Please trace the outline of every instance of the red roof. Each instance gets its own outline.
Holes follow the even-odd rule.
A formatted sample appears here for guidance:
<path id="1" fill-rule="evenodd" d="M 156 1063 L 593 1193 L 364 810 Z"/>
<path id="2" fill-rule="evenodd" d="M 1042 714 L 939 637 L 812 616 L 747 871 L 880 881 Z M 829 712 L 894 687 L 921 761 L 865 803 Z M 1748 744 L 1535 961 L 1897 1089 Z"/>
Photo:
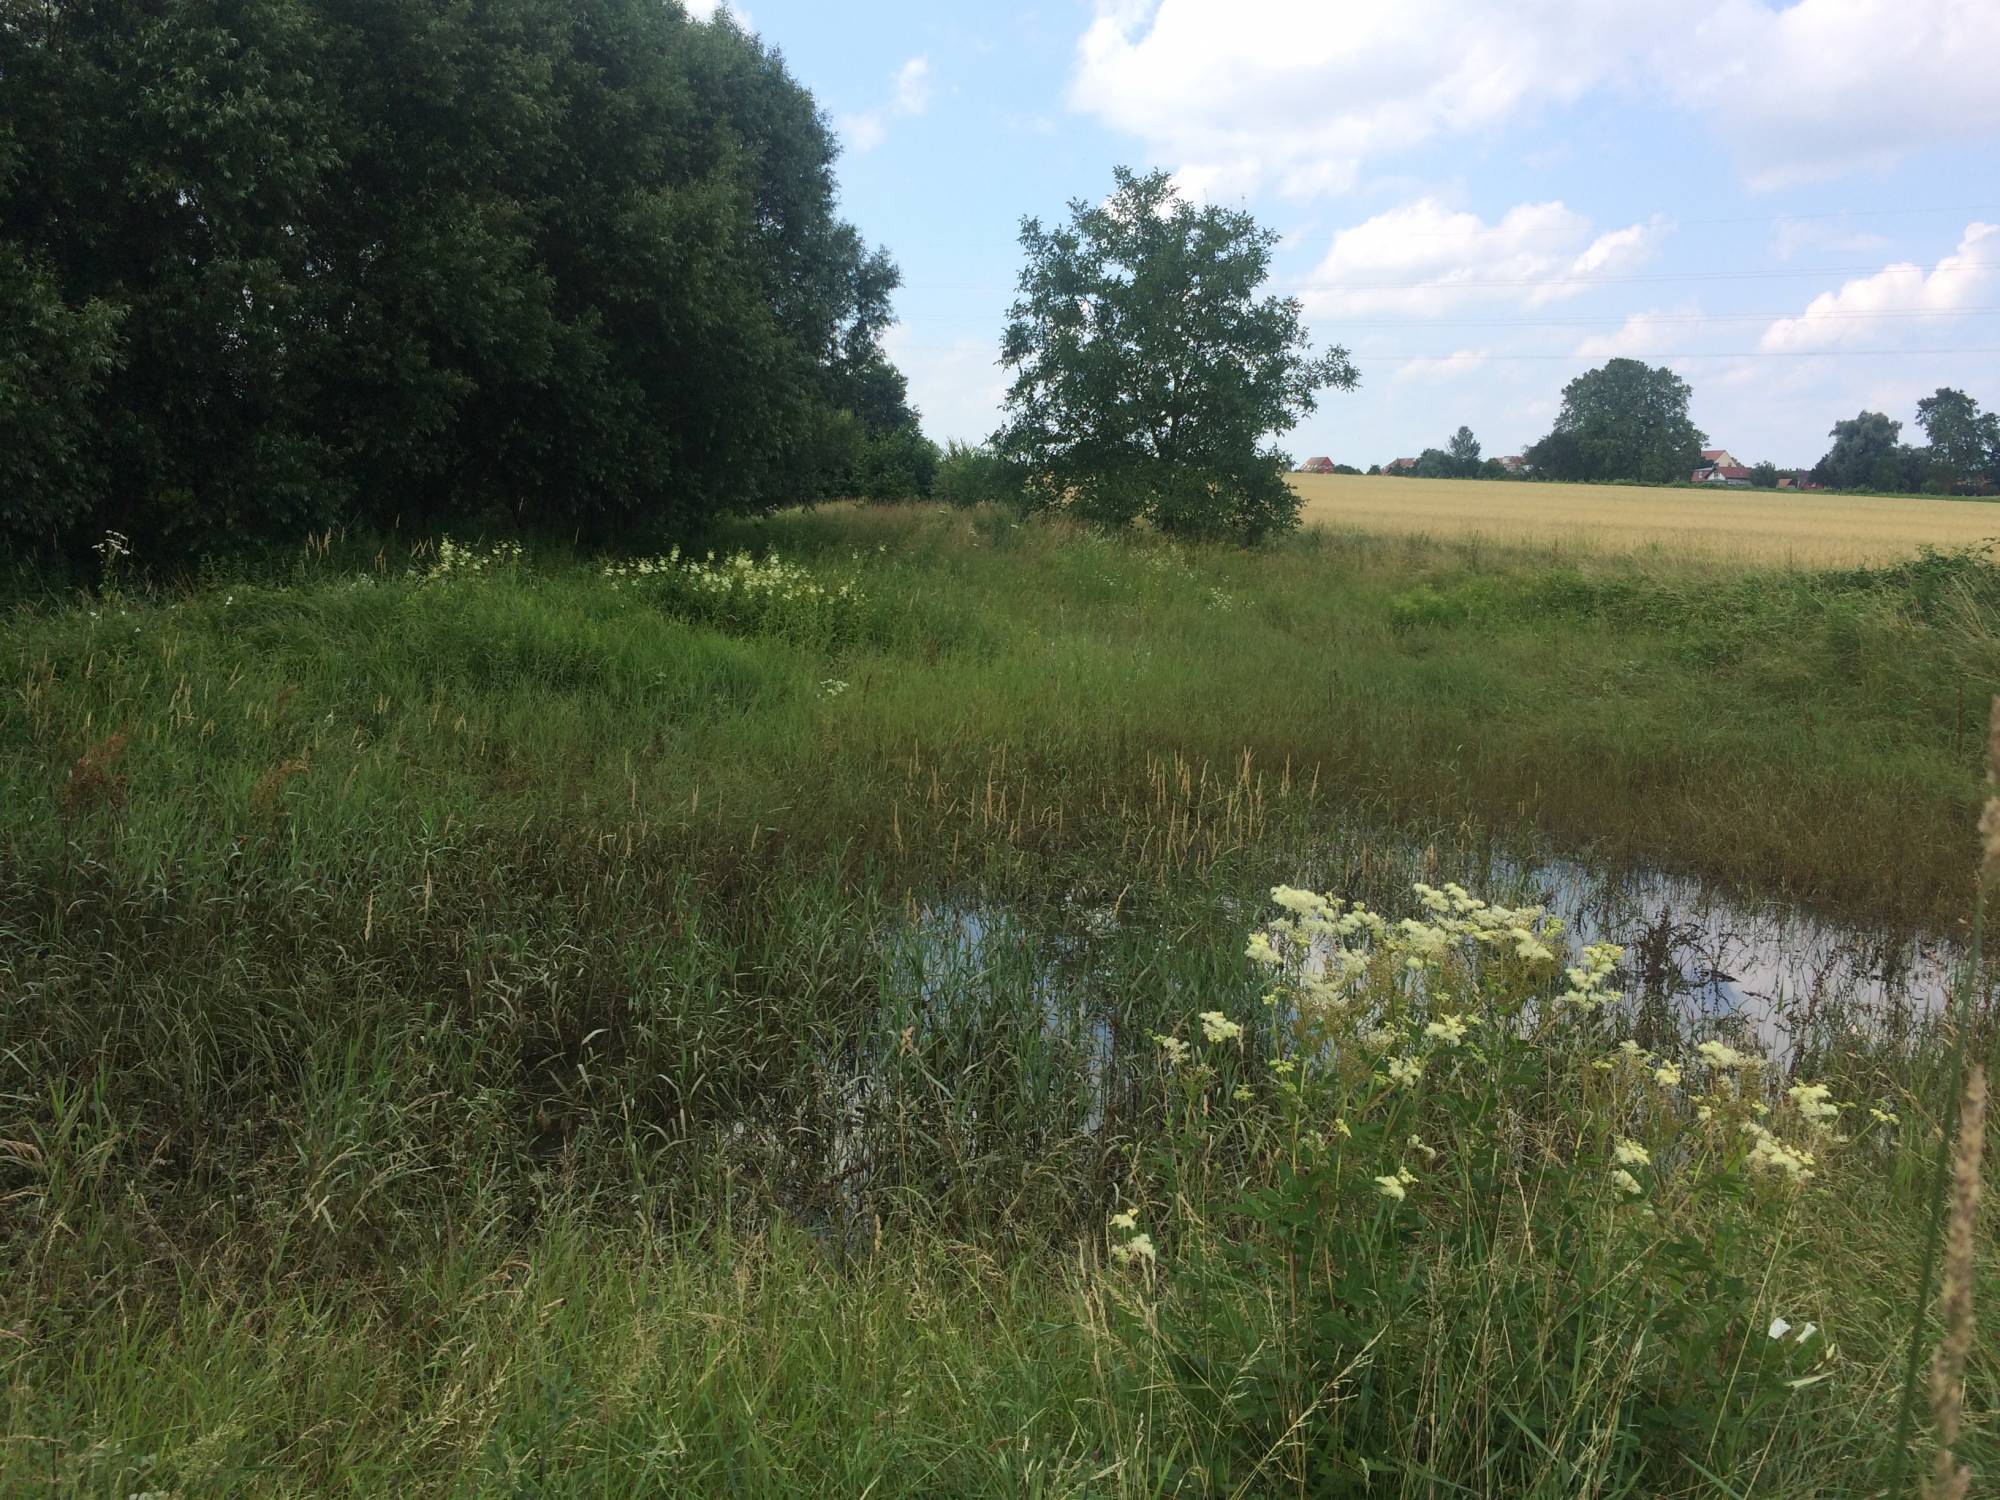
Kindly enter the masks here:
<path id="1" fill-rule="evenodd" d="M 1701 450 L 1701 457 L 1712 463 L 1725 455 L 1728 450 L 1720 449 Z"/>

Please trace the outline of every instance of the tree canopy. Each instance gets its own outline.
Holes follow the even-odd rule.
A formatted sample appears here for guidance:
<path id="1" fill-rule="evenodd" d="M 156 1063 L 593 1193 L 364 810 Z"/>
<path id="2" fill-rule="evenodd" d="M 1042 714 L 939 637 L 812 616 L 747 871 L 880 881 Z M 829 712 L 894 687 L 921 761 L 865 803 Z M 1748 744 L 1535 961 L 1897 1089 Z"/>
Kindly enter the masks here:
<path id="1" fill-rule="evenodd" d="M 1639 360 L 1617 358 L 1568 382 L 1553 431 L 1523 454 L 1540 478 L 1589 481 L 1626 480 L 1658 484 L 1684 480 L 1698 462 L 1706 436 L 1689 418 L 1691 387 L 1668 367 L 1649 367 Z"/>
<path id="2" fill-rule="evenodd" d="M 1982 413 L 1977 402 L 1963 391 L 1940 387 L 1932 396 L 1919 399 L 1916 411 L 1918 425 L 1924 429 L 1928 442 L 1928 467 L 1934 482 L 1948 493 L 1962 489 L 1981 490 L 2000 484 L 2000 413 Z"/>
<path id="3" fill-rule="evenodd" d="M 1071 202 L 1069 223 L 1052 230 L 1029 218 L 1020 231 L 1026 260 L 1002 345 L 1002 362 L 1015 372 L 996 446 L 1021 472 L 1034 503 L 1062 507 L 1099 525 L 1122 526 L 1141 519 L 1175 536 L 1253 538 L 1297 524 L 1298 499 L 1284 478 L 1291 461 L 1267 441 L 1313 410 L 1320 390 L 1353 388 L 1358 379 L 1343 348 L 1313 357 L 1296 299 L 1259 295 L 1277 236 L 1244 212 L 1182 200 L 1162 171 L 1141 176 L 1119 167 L 1112 196 L 1100 203 Z"/>
<path id="4" fill-rule="evenodd" d="M 289 536 L 328 522 L 424 523 L 503 508 L 524 522 L 600 527 L 765 507 L 851 481 L 872 438 L 913 430 L 916 420 L 879 345 L 897 272 L 834 211 L 835 140 L 814 101 L 777 56 L 725 18 L 699 24 L 661 0 L 497 0 L 477 5 L 397 5 L 378 0 L 211 0 L 199 5 L 77 0 L 0 12 L 0 537 L 15 545 L 75 544 L 111 526 L 192 550 L 253 533 Z"/>

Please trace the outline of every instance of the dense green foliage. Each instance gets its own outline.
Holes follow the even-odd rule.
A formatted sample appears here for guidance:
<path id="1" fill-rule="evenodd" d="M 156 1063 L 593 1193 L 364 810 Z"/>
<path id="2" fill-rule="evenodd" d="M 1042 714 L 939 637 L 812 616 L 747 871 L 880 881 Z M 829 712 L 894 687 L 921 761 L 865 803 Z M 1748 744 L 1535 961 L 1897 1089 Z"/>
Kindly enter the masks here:
<path id="1" fill-rule="evenodd" d="M 1069 224 L 1052 230 L 1029 218 L 1020 231 L 1026 260 L 1002 345 L 1002 362 L 1015 371 L 997 446 L 1021 471 L 1037 503 L 1112 529 L 1142 520 L 1172 537 L 1255 539 L 1296 525 L 1299 501 L 1283 477 L 1291 461 L 1266 442 L 1314 410 L 1318 391 L 1352 388 L 1358 379 L 1342 348 L 1312 357 L 1296 298 L 1258 297 L 1278 236 L 1241 211 L 1192 204 L 1178 196 L 1164 171 L 1141 176 L 1119 167 L 1114 192 L 1103 203 L 1071 202 Z"/>
<path id="2" fill-rule="evenodd" d="M 903 452 L 876 463 L 870 443 L 915 424 L 878 343 L 897 273 L 834 213 L 832 132 L 778 57 L 726 19 L 699 25 L 659 0 L 511 0 L 428 8 L 356 0 L 219 0 L 194 6 L 86 0 L 0 10 L 0 537 L 9 547 L 82 545 L 110 528 L 190 556 L 251 534 L 294 538 L 334 522 L 419 528 L 494 510 L 551 529 L 669 525 L 844 489 L 865 468 L 878 486 L 920 482 Z"/>
<path id="3" fill-rule="evenodd" d="M 938 464 L 933 489 L 934 498 L 952 505 L 962 507 L 984 504 L 1018 505 L 1022 499 L 1021 477 L 991 445 L 970 445 L 954 440 L 948 442 Z"/>
<path id="4" fill-rule="evenodd" d="M 1855 418 L 1836 422 L 1829 435 L 1833 443 L 1811 472 L 1814 480 L 1827 487 L 1893 493 L 1987 494 L 2000 486 L 2000 413 L 1982 413 L 1976 400 L 1962 391 L 1941 387 L 1917 404 L 1917 420 L 1929 441 L 1921 447 L 1900 441 L 1903 425 L 1880 412 L 1862 411 Z"/>
<path id="5" fill-rule="evenodd" d="M 1811 893 L 1878 920 L 1956 915 L 1979 780 L 1982 696 L 2000 684 L 2000 570 L 1969 556 L 1826 574 L 1729 570 L 1314 534 L 1256 553 L 1110 541 L 1004 510 L 829 508 L 734 528 L 756 558 L 595 560 L 442 544 L 408 558 L 318 544 L 283 575 L 152 594 L 128 557 L 107 594 L 8 613 L 0 649 L 0 1492 L 114 1494 L 1259 1494 L 1329 1475 L 1379 1494 L 1848 1494 L 1883 1450 L 1936 1082 L 1922 1023 L 1878 1041 L 1814 995 L 1793 1036 L 1817 1078 L 1902 1115 L 1906 1138 L 1873 1128 L 1809 1197 L 1770 1195 L 1733 1155 L 1670 1180 L 1688 1106 L 1620 1116 L 1612 1022 L 1557 1050 L 1471 1033 L 1408 1099 L 1290 1095 L 1270 979 L 1242 956 L 1273 881 L 1309 883 L 1412 917 L 1411 880 L 1460 878 L 1503 900 L 1510 880 L 1481 827 L 1518 821 L 1574 850 L 1669 860 L 1765 893 Z M 1655 1144 L 1658 1220 L 1618 1206 L 1601 1133 L 1615 1122 Z M 1562 988 L 1526 959 L 1454 994 L 1513 1004 Z M 1159 1261 L 1119 1265 L 1106 1217 L 1136 1212 Z M 1666 1001 L 1638 1012 L 1645 1049 L 1681 1047 Z M 1372 1183 L 1399 1150 L 1419 1182 L 1394 1206 Z M 1763 1337 L 1776 1314 L 1822 1324 L 1820 1347 Z M 1978 1411 L 1964 1454 L 1985 1474 L 2000 1458 Z M 1356 1155 L 1328 1157 L 1333 1108 L 1349 1113 Z M 1208 1044 L 1203 1010 L 1247 1033 Z M 1176 1064 L 1156 1033 L 1203 1049 Z"/>
<path id="6" fill-rule="evenodd" d="M 1683 481 L 1698 463 L 1705 436 L 1688 417 L 1692 388 L 1668 367 L 1650 367 L 1634 359 L 1617 358 L 1574 379 L 1564 388 L 1561 408 L 1552 431 L 1523 454 L 1539 479 L 1605 481 L 1625 480 L 1661 484 Z"/>

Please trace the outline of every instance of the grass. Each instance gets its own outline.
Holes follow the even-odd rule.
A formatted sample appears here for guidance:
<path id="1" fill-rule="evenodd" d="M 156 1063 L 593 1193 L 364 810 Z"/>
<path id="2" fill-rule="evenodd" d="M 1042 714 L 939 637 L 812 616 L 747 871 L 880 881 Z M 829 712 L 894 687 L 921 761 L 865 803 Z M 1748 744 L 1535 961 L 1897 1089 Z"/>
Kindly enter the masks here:
<path id="1" fill-rule="evenodd" d="M 1906 1049 L 1833 1027 L 1798 1059 L 1848 1100 L 1902 1116 L 1802 1195 L 1779 1194 L 1731 1160 L 1644 1223 L 1604 1200 L 1598 1136 L 1626 1107 L 1593 1082 L 1618 1022 L 1531 1049 L 1504 1022 L 1559 982 L 1537 969 L 1477 980 L 1495 1019 L 1484 1073 L 1440 1056 L 1421 1105 L 1355 1094 L 1289 1115 L 1261 976 L 1242 956 L 1273 881 L 1301 882 L 1411 912 L 1410 881 L 1477 874 L 1513 839 L 1676 865 L 1753 892 L 1808 896 L 1880 925 L 1947 921 L 1964 907 L 1986 696 L 2000 685 L 2000 577 L 1973 557 L 1816 573 L 1322 533 L 1258 555 L 1114 544 L 993 514 L 832 509 L 742 530 L 805 569 L 659 575 L 563 556 L 306 551 L 286 576 L 17 608 L 0 632 L 0 1494 L 1168 1494 L 1861 1494 L 1891 1428 L 1942 1055 L 1923 1028 Z M 1385 1215 L 1370 1179 L 1414 1128 L 1442 1155 L 1411 1214 Z M 1755 1337 L 1775 1313 L 1818 1320 L 1838 1358 L 1778 1369 Z M 1991 1355 L 1974 1351 L 1960 1457 L 1996 1473 Z M 1106 1215 L 1138 1206 L 1162 1253 L 1153 1272 L 1107 1260 Z M 1342 1111 L 1367 1149 L 1337 1169 L 1301 1168 L 1304 1135 Z M 1207 1010 L 1237 1018 L 1246 1039 L 1173 1069 L 1154 1034 L 1198 1040 Z"/>
<path id="2" fill-rule="evenodd" d="M 1493 542 L 1562 548 L 1575 554 L 1650 551 L 1669 559 L 1702 558 L 1752 566 L 1841 567 L 1901 560 L 1921 543 L 1944 551 L 1980 546 L 2000 535 L 2000 511 L 1945 498 L 1803 494 L 1743 489 L 1712 491 L 1673 488 L 1315 475 L 1292 475 L 1308 525 L 1357 528 L 1378 534 L 1415 535 L 1448 540 L 1477 536 Z"/>

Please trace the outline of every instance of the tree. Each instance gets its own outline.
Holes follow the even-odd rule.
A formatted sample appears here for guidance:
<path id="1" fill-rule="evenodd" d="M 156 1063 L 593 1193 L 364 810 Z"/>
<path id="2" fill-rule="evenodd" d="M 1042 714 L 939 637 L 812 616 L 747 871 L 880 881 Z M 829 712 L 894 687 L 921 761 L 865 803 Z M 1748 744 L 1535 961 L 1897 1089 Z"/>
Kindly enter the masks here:
<path id="1" fill-rule="evenodd" d="M 1296 299 L 1258 296 L 1277 236 L 1243 212 L 1181 200 L 1163 171 L 1141 176 L 1119 167 L 1112 196 L 1098 205 L 1074 200 L 1067 225 L 1051 230 L 1032 218 L 1023 221 L 1020 240 L 1026 259 L 1002 345 L 1002 363 L 1015 372 L 996 446 L 1024 474 L 1031 500 L 1113 528 L 1144 520 L 1168 535 L 1252 539 L 1296 524 L 1299 500 L 1284 478 L 1290 460 L 1266 441 L 1314 410 L 1318 391 L 1353 388 L 1358 379 L 1343 349 L 1312 356 Z"/>
<path id="2" fill-rule="evenodd" d="M 901 384 L 879 347 L 898 275 L 834 210 L 835 138 L 816 103 L 776 56 L 726 18 L 703 24 L 659 0 L 496 0 L 474 5 L 396 5 L 347 0 L 75 0 L 0 8 L 0 485 L 32 484 L 32 509 L 0 500 L 0 546 L 83 545 L 115 526 L 160 556 L 335 523 L 432 526 L 499 511 L 524 524 L 597 529 L 686 522 L 832 492 L 852 473 L 853 442 L 906 426 Z"/>
<path id="3" fill-rule="evenodd" d="M 1838 421 L 1829 432 L 1833 444 L 1812 470 L 1815 481 L 1830 488 L 1851 489 L 1867 488 L 1898 489 L 1907 464 L 1898 440 L 1903 426 L 1882 413 L 1862 411 L 1854 419 Z"/>
<path id="4" fill-rule="evenodd" d="M 1989 488 L 1995 481 L 1994 469 L 2000 466 L 2000 413 L 1981 413 L 1977 402 L 1963 391 L 1940 387 L 1933 396 L 1919 399 L 1916 418 L 1929 440 L 1929 467 L 1934 480 L 1948 493 Z"/>
<path id="5" fill-rule="evenodd" d="M 1544 477 L 1583 480 L 1630 480 L 1658 484 L 1684 479 L 1697 464 L 1706 435 L 1689 420 L 1690 386 L 1666 367 L 1650 367 L 1634 359 L 1618 358 L 1573 380 L 1564 388 L 1562 406 L 1550 437 L 1524 454 Z M 1554 437 L 1566 441 L 1549 445 Z"/>
<path id="6" fill-rule="evenodd" d="M 1479 473 L 1481 446 L 1467 425 L 1461 425 L 1449 442 L 1449 453 L 1452 475 L 1463 478 L 1475 477 Z"/>
<path id="7" fill-rule="evenodd" d="M 1776 489 L 1779 479 L 1779 472 L 1775 464 L 1765 461 L 1751 466 L 1749 472 L 1749 482 L 1753 488 Z"/>
<path id="8" fill-rule="evenodd" d="M 1449 478 L 1459 476 L 1456 463 L 1451 454 L 1445 450 L 1437 448 L 1427 448 L 1421 451 L 1414 469 L 1410 471 L 1412 477 L 1431 478 Z"/>

